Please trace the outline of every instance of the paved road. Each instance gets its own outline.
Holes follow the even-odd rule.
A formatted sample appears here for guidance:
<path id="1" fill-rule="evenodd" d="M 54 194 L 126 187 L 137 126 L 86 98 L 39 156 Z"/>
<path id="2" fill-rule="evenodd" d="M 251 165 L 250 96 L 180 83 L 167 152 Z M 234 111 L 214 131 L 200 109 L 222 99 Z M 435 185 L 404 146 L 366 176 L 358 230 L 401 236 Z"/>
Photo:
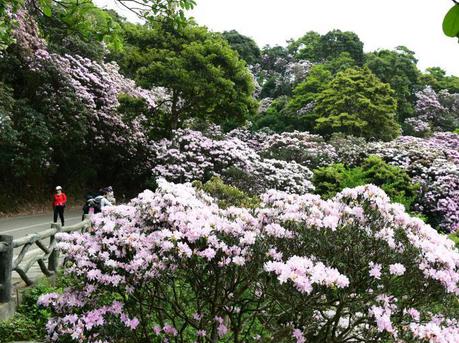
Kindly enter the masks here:
<path id="1" fill-rule="evenodd" d="M 50 228 L 50 224 L 53 219 L 53 215 L 51 211 L 49 213 L 33 215 L 9 217 L 5 218 L 0 218 L 0 234 L 11 235 L 15 238 L 22 237 L 28 234 L 39 232 Z M 81 221 L 81 208 L 65 209 L 65 225 L 72 225 Z"/>

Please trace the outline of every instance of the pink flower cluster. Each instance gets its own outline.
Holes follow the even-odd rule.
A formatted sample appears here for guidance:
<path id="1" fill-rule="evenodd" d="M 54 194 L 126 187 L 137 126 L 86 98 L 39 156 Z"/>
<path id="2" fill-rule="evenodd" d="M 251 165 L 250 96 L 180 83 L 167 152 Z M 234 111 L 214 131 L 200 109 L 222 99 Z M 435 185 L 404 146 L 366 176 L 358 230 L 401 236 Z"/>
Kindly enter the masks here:
<path id="1" fill-rule="evenodd" d="M 146 119 L 143 115 L 139 116 L 127 123 L 117 109 L 119 105 L 118 98 L 119 94 L 127 94 L 134 97 L 143 99 L 149 107 L 153 109 L 159 96 L 158 92 L 148 91 L 137 87 L 133 81 L 122 76 L 119 72 L 118 66 L 114 63 L 101 64 L 79 56 L 48 54 L 41 49 L 35 52 L 36 58 L 35 63 L 40 65 L 51 64 L 59 71 L 79 99 L 92 114 L 89 119 L 90 128 L 98 145 L 110 143 L 119 146 L 129 146 L 132 150 L 137 144 L 147 145 L 145 125 Z"/>
<path id="2" fill-rule="evenodd" d="M 284 263 L 282 262 L 271 261 L 266 263 L 264 269 L 268 272 L 274 272 L 278 277 L 278 279 L 281 284 L 287 281 L 291 281 L 300 292 L 308 294 L 312 292 L 314 284 L 330 287 L 335 286 L 339 288 L 343 288 L 349 286 L 349 279 L 343 275 L 335 268 L 329 268 L 320 262 L 316 263 L 312 258 L 293 256 Z"/>
<path id="3" fill-rule="evenodd" d="M 416 116 L 407 119 L 406 123 L 409 127 L 415 136 L 424 137 L 428 135 L 436 129 L 436 122 L 440 121 L 440 117 L 448 110 L 440 103 L 437 93 L 429 86 L 424 89 L 416 93 L 416 101 L 415 112 Z"/>

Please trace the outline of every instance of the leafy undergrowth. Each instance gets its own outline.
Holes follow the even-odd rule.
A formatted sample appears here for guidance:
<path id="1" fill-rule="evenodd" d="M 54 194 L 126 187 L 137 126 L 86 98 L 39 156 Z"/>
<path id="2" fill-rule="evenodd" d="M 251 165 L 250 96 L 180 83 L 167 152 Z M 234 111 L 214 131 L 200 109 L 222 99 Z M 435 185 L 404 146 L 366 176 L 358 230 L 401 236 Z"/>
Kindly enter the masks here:
<path id="1" fill-rule="evenodd" d="M 50 316 L 50 310 L 37 307 L 37 300 L 42 295 L 50 292 L 61 291 L 66 285 L 67 281 L 63 276 L 58 275 L 53 287 L 51 280 L 47 279 L 40 280 L 36 285 L 24 291 L 21 304 L 18 308 L 16 314 L 11 319 L 4 321 L 0 321 L 0 342 L 26 341 L 33 340 L 43 340 L 46 333 L 45 326 Z"/>

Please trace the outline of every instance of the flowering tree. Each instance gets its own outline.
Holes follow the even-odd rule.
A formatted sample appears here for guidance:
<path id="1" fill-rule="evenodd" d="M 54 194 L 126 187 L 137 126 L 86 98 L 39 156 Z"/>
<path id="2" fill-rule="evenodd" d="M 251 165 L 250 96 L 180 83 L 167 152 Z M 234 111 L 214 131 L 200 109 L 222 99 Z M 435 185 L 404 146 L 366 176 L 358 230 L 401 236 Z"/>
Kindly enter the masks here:
<path id="1" fill-rule="evenodd" d="M 429 86 L 424 89 L 416 93 L 415 117 L 407 118 L 405 122 L 407 126 L 407 132 L 416 136 L 424 137 L 430 134 L 434 130 L 441 130 L 446 118 L 447 110 L 440 102 L 440 100 L 436 92 Z"/>
<path id="2" fill-rule="evenodd" d="M 53 316 L 46 325 L 50 341 L 101 342 L 109 341 L 150 342 L 240 342 L 265 341 L 287 342 L 364 341 L 398 340 L 410 342 L 456 342 L 459 338 L 459 323 L 451 317 L 459 290 L 459 254 L 451 241 L 417 219 L 409 217 L 401 206 L 391 204 L 384 192 L 372 185 L 345 190 L 327 202 L 314 195 L 296 195 L 272 190 L 262 195 L 262 204 L 256 210 L 237 207 L 219 208 L 211 196 L 186 184 L 172 184 L 159 179 L 156 192 L 145 191 L 127 205 L 106 208 L 93 218 L 93 228 L 85 233 L 59 234 L 59 247 L 67 256 L 67 272 L 76 282 L 62 294 L 48 294 L 40 297 L 39 304 L 52 310 Z"/>
<path id="3" fill-rule="evenodd" d="M 160 91 L 138 88 L 133 81 L 121 76 L 115 63 L 98 63 L 77 55 L 51 53 L 45 40 L 41 38 L 35 20 L 25 11 L 21 10 L 16 13 L 17 27 L 14 34 L 16 42 L 0 60 L 0 67 L 5 85 L 12 90 L 16 102 L 7 112 L 11 126 L 21 134 L 15 136 L 16 146 L 1 145 L 2 169 L 6 171 L 6 186 L 17 192 L 16 187 L 24 187 L 28 193 L 37 193 L 41 198 L 50 181 L 58 183 L 71 181 L 75 188 L 98 182 L 97 175 L 103 175 L 104 181 L 124 186 L 130 182 L 136 186 L 137 180 L 143 179 L 146 169 L 138 162 L 146 159 L 149 154 L 147 141 L 151 128 L 150 121 L 163 95 Z M 127 115 L 121 111 L 119 97 L 128 96 L 145 104 L 146 111 Z"/>
<path id="4" fill-rule="evenodd" d="M 279 46 L 271 47 L 267 46 L 262 51 L 260 62 L 252 66 L 252 69 L 258 82 L 262 87 L 261 92 L 257 95 L 262 99 L 268 97 L 278 97 L 282 95 L 290 95 L 294 86 L 303 81 L 304 81 L 313 65 L 309 60 L 301 59 L 297 59 L 293 56 L 284 48 Z"/>

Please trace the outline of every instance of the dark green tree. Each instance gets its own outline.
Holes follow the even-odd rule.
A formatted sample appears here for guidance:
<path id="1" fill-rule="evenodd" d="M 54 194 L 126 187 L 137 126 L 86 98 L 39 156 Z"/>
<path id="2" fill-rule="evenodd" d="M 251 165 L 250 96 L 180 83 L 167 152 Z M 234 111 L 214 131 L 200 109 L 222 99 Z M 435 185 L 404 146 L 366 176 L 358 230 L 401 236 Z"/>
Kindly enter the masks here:
<path id="1" fill-rule="evenodd" d="M 316 129 L 327 136 L 335 132 L 342 132 L 348 135 L 363 137 L 369 139 L 390 140 L 400 135 L 400 127 L 395 118 L 396 102 L 393 91 L 388 84 L 382 83 L 367 67 L 348 69 L 337 74 L 324 90 L 319 93 L 315 98 Z"/>
<path id="2" fill-rule="evenodd" d="M 301 109 L 315 101 L 318 94 L 324 90 L 332 79 L 333 75 L 324 64 L 317 64 L 312 67 L 305 81 L 304 81 L 294 88 L 293 92 L 293 96 L 290 101 L 288 105 L 289 110 L 293 112 L 297 112 L 301 110 Z"/>
<path id="3" fill-rule="evenodd" d="M 166 21 L 158 21 L 148 26 L 125 24 L 125 51 L 118 58 L 122 70 L 130 76 L 134 78 L 144 87 L 162 86 L 168 90 L 169 95 L 165 101 L 170 105 L 170 114 L 168 122 L 169 129 L 175 129 L 188 118 L 198 118 L 215 122 L 228 124 L 233 126 L 244 121 L 250 114 L 255 112 L 257 104 L 252 95 L 254 91 L 254 85 L 252 77 L 244 61 L 240 60 L 237 54 L 219 34 L 209 32 L 206 28 L 198 26 L 192 22 L 183 25 L 178 28 L 172 26 Z"/>
<path id="4" fill-rule="evenodd" d="M 414 53 L 405 47 L 401 46 L 393 50 L 381 50 L 374 52 L 368 54 L 366 58 L 366 65 L 382 82 L 390 84 L 392 89 L 395 91 L 395 96 L 397 100 L 397 113 L 399 122 L 403 122 L 408 117 L 413 116 L 414 110 L 415 94 L 419 87 L 419 79 L 420 73 L 416 65 L 417 63 Z"/>
<path id="5" fill-rule="evenodd" d="M 288 51 L 298 59 L 303 59 L 315 62 L 324 62 L 338 58 L 343 53 L 347 53 L 349 57 L 353 59 L 357 65 L 362 65 L 364 60 L 363 43 L 360 39 L 357 34 L 347 31 L 333 30 L 321 36 L 319 33 L 312 31 L 307 32 L 306 34 L 298 39 L 288 41 Z"/>
<path id="6" fill-rule="evenodd" d="M 447 90 L 451 93 L 459 93 L 459 77 L 451 75 L 447 75 L 443 69 L 439 67 L 432 67 L 426 69 L 426 73 L 422 74 L 420 78 L 421 85 L 430 85 L 434 90 L 438 91 L 443 90 Z"/>
<path id="7" fill-rule="evenodd" d="M 332 80 L 333 75 L 328 69 L 326 65 L 318 64 L 312 67 L 308 74 L 306 80 L 297 85 L 293 90 L 293 94 L 291 98 L 284 96 L 276 98 L 265 113 L 256 117 L 253 125 L 257 129 L 264 127 L 268 127 L 277 132 L 298 130 L 303 131 L 310 131 L 314 130 L 316 116 L 313 111 L 315 100 L 318 94 L 326 88 L 328 83 Z"/>
<path id="8" fill-rule="evenodd" d="M 314 31 L 309 31 L 303 36 L 296 40 L 290 40 L 288 45 L 288 49 L 290 53 L 294 55 L 298 59 L 302 59 L 312 61 L 319 61 L 319 48 L 320 44 L 321 36 L 320 34 Z"/>
<path id="9" fill-rule="evenodd" d="M 339 57 L 341 53 L 346 52 L 355 60 L 358 65 L 362 65 L 364 61 L 363 43 L 360 39 L 357 34 L 347 31 L 344 32 L 340 30 L 333 30 L 322 36 L 321 36 L 318 49 L 318 54 L 317 56 L 319 60 L 330 60 Z"/>
<path id="10" fill-rule="evenodd" d="M 349 53 L 350 52 L 343 52 L 338 56 L 330 60 L 327 61 L 322 65 L 334 75 L 339 72 L 352 67 L 357 67 L 356 62 Z"/>
<path id="11" fill-rule="evenodd" d="M 222 33 L 223 37 L 227 40 L 231 47 L 239 53 L 240 58 L 246 61 L 248 65 L 254 65 L 260 62 L 261 55 L 261 51 L 260 49 L 254 40 L 248 37 L 241 34 L 235 30 L 227 31 Z"/>

